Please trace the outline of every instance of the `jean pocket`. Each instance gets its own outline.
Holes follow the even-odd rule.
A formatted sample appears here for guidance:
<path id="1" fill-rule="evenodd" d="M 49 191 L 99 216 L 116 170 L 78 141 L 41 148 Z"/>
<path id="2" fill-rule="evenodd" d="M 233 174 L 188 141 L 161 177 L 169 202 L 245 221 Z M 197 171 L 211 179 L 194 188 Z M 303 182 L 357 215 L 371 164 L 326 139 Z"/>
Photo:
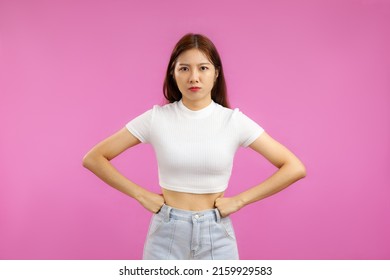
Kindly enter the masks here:
<path id="1" fill-rule="evenodd" d="M 163 219 L 160 215 L 156 214 L 154 214 L 151 221 L 148 232 L 148 234 L 146 235 L 150 236 L 154 234 L 161 226 L 164 223 Z"/>
<path id="2" fill-rule="evenodd" d="M 236 240 L 235 232 L 234 231 L 233 226 L 229 217 L 226 217 L 221 219 L 219 225 L 223 230 L 226 236 L 234 240 Z"/>

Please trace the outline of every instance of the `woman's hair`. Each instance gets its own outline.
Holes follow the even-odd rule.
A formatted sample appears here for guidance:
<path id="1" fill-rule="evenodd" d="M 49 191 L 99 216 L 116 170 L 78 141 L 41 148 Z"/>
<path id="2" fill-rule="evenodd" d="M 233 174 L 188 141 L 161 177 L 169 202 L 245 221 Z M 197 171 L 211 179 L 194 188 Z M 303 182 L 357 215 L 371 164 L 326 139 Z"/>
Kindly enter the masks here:
<path id="1" fill-rule="evenodd" d="M 188 33 L 181 38 L 173 49 L 167 69 L 163 87 L 164 95 L 168 102 L 172 103 L 181 99 L 182 95 L 174 79 L 174 70 L 178 56 L 182 53 L 186 51 L 194 48 L 202 51 L 218 71 L 218 76 L 211 92 L 211 97 L 213 101 L 225 107 L 229 108 L 229 104 L 227 96 L 227 91 L 221 59 L 214 44 L 206 36 L 199 34 Z"/>

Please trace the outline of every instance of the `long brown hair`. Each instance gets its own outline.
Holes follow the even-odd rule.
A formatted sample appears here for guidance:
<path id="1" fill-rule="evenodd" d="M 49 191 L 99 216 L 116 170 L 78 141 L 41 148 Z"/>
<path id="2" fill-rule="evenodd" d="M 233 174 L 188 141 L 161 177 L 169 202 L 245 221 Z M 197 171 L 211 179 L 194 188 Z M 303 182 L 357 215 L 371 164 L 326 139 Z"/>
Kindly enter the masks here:
<path id="1" fill-rule="evenodd" d="M 221 59 L 215 46 L 206 36 L 199 34 L 188 33 L 181 38 L 177 43 L 172 52 L 167 69 L 163 87 L 163 92 L 166 99 L 170 104 L 181 99 L 182 95 L 174 79 L 174 70 L 177 58 L 183 52 L 195 48 L 203 52 L 218 71 L 218 76 L 211 93 L 211 97 L 213 101 L 225 107 L 230 108 L 227 96 L 227 91 Z"/>

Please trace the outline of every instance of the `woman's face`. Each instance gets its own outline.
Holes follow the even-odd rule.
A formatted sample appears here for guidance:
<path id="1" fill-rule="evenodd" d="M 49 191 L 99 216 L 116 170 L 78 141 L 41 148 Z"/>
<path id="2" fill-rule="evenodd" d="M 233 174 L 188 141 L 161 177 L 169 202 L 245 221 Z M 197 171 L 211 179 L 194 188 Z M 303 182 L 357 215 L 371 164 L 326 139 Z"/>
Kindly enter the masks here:
<path id="1" fill-rule="evenodd" d="M 204 54 L 204 53 L 199 50 L 194 48 L 186 51 L 180 54 L 177 59 L 174 71 L 174 77 L 178 87 L 182 95 L 184 105 L 191 109 L 192 108 L 200 109 L 211 103 L 211 91 L 218 74 L 214 66 Z"/>

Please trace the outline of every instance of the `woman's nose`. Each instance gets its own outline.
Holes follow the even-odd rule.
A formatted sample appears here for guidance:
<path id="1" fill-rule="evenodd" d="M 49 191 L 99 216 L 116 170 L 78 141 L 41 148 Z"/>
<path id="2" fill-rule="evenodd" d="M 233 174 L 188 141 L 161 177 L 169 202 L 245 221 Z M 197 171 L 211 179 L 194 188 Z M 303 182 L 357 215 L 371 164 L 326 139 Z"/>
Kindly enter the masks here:
<path id="1" fill-rule="evenodd" d="M 198 83 L 199 81 L 199 75 L 198 71 L 194 70 L 196 71 L 192 71 L 190 77 L 190 83 Z"/>

